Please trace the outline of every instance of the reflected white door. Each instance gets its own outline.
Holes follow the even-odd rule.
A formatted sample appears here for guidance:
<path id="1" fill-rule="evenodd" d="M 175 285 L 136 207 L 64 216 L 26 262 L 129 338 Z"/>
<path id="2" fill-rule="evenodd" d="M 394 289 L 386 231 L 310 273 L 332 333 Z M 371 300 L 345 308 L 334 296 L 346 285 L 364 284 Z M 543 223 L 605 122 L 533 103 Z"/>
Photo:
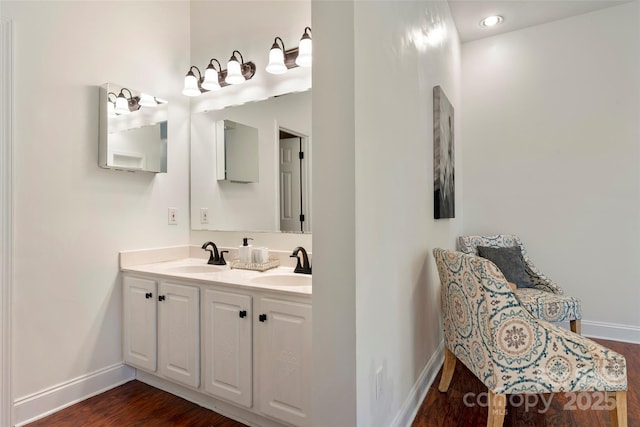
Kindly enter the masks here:
<path id="1" fill-rule="evenodd" d="M 299 156 L 300 151 L 300 138 L 285 138 L 280 140 L 280 201 L 280 230 L 285 232 L 288 231 L 301 231 L 301 223 L 300 219 L 301 209 L 301 182 L 300 178 L 301 168 L 301 164 Z"/>

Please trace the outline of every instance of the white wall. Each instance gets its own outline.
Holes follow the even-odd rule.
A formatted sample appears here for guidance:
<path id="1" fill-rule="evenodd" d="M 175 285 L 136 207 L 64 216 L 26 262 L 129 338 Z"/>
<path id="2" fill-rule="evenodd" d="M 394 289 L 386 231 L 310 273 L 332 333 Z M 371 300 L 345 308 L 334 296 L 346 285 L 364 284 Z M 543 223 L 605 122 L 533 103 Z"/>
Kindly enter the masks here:
<path id="1" fill-rule="evenodd" d="M 456 109 L 460 106 L 460 54 L 458 37 L 446 2 L 319 2 L 313 2 L 313 20 L 316 33 L 314 40 L 313 113 L 314 149 L 314 423 L 318 425 L 347 425 L 382 426 L 411 422 L 411 407 L 420 392 L 421 375 L 440 344 L 439 282 L 431 252 L 434 247 L 454 248 L 454 239 L 461 231 L 461 166 L 462 138 L 456 137 L 456 185 L 457 219 L 433 220 L 433 86 L 441 85 Z M 445 28 L 447 37 L 433 46 L 424 37 L 435 27 Z M 383 370 L 383 390 L 379 400 L 375 396 L 375 373 L 380 366 Z M 456 121 L 458 136 L 460 116 Z"/>
<path id="2" fill-rule="evenodd" d="M 355 311 L 356 304 L 355 271 L 356 256 L 355 237 L 355 159 L 354 36 L 354 5 L 352 1 L 335 2 L 312 1 L 312 13 L 314 36 L 312 127 L 314 139 L 312 213 L 314 220 L 313 299 L 313 426 L 356 426 L 356 334 Z"/>
<path id="3" fill-rule="evenodd" d="M 185 244 L 188 239 L 188 158 L 189 118 L 188 103 L 180 94 L 184 72 L 189 63 L 189 4 L 185 2 L 3 2 L 3 18 L 13 19 L 15 50 L 14 206 L 13 347 L 13 396 L 19 403 L 29 396 L 38 397 L 53 387 L 121 363 L 121 294 L 118 273 L 118 250 Z M 168 173 L 159 175 L 111 171 L 98 168 L 98 85 L 112 80 L 154 94 L 169 101 Z M 179 226 L 167 226 L 168 206 L 178 207 Z"/>
<path id="4" fill-rule="evenodd" d="M 463 48 L 462 99 L 464 110 L 464 230 L 465 234 L 519 233 L 539 268 L 571 294 L 583 300 L 583 333 L 640 341 L 640 286 L 640 144 L 640 4 L 634 2 L 620 6 L 465 44 Z M 614 324 L 613 328 L 591 322 Z M 620 328 L 615 325 L 627 325 L 630 329 Z"/>

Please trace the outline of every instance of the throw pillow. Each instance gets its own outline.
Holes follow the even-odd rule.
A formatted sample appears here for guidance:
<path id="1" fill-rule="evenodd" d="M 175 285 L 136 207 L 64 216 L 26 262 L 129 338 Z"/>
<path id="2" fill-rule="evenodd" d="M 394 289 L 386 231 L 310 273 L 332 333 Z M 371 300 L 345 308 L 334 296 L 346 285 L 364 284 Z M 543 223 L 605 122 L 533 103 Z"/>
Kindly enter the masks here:
<path id="1" fill-rule="evenodd" d="M 532 285 L 525 269 L 525 263 L 519 246 L 495 248 L 489 247 L 478 246 L 478 255 L 491 261 L 501 270 L 507 281 L 515 283 L 518 288 L 531 288 Z"/>

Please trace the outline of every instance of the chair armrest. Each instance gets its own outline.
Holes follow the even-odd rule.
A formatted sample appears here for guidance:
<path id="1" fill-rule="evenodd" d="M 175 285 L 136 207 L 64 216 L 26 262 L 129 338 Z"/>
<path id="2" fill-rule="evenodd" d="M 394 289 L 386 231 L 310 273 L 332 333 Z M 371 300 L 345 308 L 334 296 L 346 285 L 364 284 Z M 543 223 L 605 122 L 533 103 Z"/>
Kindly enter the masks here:
<path id="1" fill-rule="evenodd" d="M 508 334 L 515 331 L 511 328 L 501 333 L 502 328 L 493 328 L 496 346 L 492 353 L 497 383 L 494 392 L 512 394 L 596 391 L 606 392 L 627 390 L 627 373 L 625 357 L 589 339 L 542 320 L 535 320 L 529 323 L 531 329 L 523 328 L 525 336 L 521 343 L 528 348 L 527 353 L 512 361 L 506 360 L 505 356 L 513 355 L 514 347 L 504 348 L 511 338 Z M 534 339 L 526 338 L 526 333 L 533 333 Z"/>
<path id="2" fill-rule="evenodd" d="M 539 271 L 536 266 L 532 263 L 528 257 L 525 257 L 525 269 L 529 277 L 534 288 L 545 291 L 560 295 L 564 295 L 564 291 L 562 289 L 558 284 L 551 280 Z"/>

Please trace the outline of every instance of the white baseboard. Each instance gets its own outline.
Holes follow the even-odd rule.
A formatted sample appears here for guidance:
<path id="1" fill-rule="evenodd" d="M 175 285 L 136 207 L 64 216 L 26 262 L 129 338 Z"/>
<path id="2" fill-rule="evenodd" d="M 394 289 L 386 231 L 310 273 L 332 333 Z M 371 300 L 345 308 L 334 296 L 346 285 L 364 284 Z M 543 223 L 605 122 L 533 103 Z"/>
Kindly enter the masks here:
<path id="1" fill-rule="evenodd" d="M 391 424 L 391 427 L 400 427 L 411 426 L 419 408 L 423 401 L 443 363 L 444 355 L 444 342 L 441 341 L 435 352 L 430 359 L 421 373 L 417 381 Z"/>
<path id="2" fill-rule="evenodd" d="M 76 403 L 120 385 L 135 378 L 135 369 L 120 363 L 71 380 L 30 395 L 14 400 L 14 425 L 18 427 L 44 417 Z"/>
<path id="3" fill-rule="evenodd" d="M 582 320 L 581 324 L 582 328 L 582 335 L 589 337 L 599 338 L 617 341 L 640 344 L 640 327 L 594 321 Z"/>

